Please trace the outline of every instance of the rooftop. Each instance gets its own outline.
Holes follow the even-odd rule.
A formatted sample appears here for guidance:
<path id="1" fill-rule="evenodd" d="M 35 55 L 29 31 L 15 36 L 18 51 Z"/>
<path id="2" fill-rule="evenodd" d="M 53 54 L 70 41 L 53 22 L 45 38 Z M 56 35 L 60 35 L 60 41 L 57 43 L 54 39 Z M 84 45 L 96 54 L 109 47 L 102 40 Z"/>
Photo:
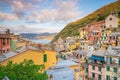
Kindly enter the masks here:
<path id="1" fill-rule="evenodd" d="M 114 32 L 116 33 L 111 33 L 110 36 L 120 36 L 120 32 Z"/>
<path id="2" fill-rule="evenodd" d="M 0 32 L 0 38 L 10 38 L 10 36 L 6 34 L 1 34 Z"/>
<path id="3" fill-rule="evenodd" d="M 93 55 L 98 56 L 104 57 L 105 55 L 105 50 L 96 50 L 93 54 Z"/>
<path id="4" fill-rule="evenodd" d="M 9 53 L 4 53 L 0 55 L 0 62 L 2 62 L 10 58 L 22 53 L 23 52 L 27 50 L 25 46 L 24 46 L 20 48 L 15 51 L 7 52 Z M 36 50 L 36 49 L 30 46 L 29 45 L 29 49 Z"/>
<path id="5" fill-rule="evenodd" d="M 107 56 L 113 56 L 120 57 L 120 46 L 114 47 L 109 46 L 105 54 Z"/>
<path id="6" fill-rule="evenodd" d="M 52 75 L 53 79 L 54 80 L 74 80 L 74 75 L 72 70 L 68 67 L 62 67 L 64 66 L 60 67 L 56 66 L 57 67 L 54 67 L 50 70 L 46 71 L 49 76 Z"/>
<path id="7" fill-rule="evenodd" d="M 57 66 L 68 66 L 79 65 L 77 63 L 71 60 L 63 60 L 59 61 L 56 65 Z"/>

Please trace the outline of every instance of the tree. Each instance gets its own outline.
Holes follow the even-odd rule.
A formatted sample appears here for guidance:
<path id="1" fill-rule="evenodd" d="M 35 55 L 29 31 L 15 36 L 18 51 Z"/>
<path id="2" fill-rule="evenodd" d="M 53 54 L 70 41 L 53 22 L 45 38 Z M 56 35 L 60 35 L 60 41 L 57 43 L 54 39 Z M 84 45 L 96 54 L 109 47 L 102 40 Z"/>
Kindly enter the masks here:
<path id="1" fill-rule="evenodd" d="M 1 80 L 6 76 L 11 80 L 46 80 L 47 79 L 47 75 L 45 71 L 44 72 L 45 66 L 43 65 L 35 65 L 33 61 L 31 60 L 24 60 L 24 61 L 18 64 L 16 63 L 13 64 L 12 61 L 9 61 L 6 66 L 0 65 L 0 80 Z"/>

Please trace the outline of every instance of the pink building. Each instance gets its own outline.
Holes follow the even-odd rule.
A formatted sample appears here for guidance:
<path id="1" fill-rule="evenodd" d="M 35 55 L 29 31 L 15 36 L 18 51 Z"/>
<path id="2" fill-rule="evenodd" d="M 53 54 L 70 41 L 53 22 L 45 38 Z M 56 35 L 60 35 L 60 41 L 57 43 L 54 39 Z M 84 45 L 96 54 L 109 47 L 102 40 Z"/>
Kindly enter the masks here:
<path id="1" fill-rule="evenodd" d="M 105 29 L 106 28 L 105 25 L 105 21 L 100 21 L 98 22 L 97 22 L 89 24 L 86 26 L 89 34 L 88 36 L 88 40 L 89 40 L 91 44 L 96 44 L 100 39 L 101 35 L 101 31 Z"/>
<path id="2" fill-rule="evenodd" d="M 87 27 L 89 32 L 92 32 L 94 30 L 100 31 L 101 29 L 106 28 L 104 19 L 103 21 L 96 22 L 88 24 Z"/>
<path id="3" fill-rule="evenodd" d="M 11 51 L 10 50 L 10 36 L 5 34 L 0 34 L 0 54 L 7 52 Z"/>
<path id="4" fill-rule="evenodd" d="M 90 60 L 88 66 L 88 80 L 105 80 L 105 67 L 104 63 L 105 65 L 104 56 L 104 52 L 106 51 L 99 50 L 95 52 L 90 58 Z"/>

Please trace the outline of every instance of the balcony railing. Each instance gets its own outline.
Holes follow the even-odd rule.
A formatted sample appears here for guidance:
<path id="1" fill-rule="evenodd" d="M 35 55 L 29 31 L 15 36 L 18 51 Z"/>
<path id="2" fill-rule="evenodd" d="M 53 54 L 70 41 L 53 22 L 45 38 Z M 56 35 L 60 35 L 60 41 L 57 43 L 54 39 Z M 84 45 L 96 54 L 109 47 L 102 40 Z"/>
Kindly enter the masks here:
<path id="1" fill-rule="evenodd" d="M 105 64 L 103 63 L 92 62 L 88 62 L 88 64 L 93 65 L 101 66 L 105 66 Z"/>

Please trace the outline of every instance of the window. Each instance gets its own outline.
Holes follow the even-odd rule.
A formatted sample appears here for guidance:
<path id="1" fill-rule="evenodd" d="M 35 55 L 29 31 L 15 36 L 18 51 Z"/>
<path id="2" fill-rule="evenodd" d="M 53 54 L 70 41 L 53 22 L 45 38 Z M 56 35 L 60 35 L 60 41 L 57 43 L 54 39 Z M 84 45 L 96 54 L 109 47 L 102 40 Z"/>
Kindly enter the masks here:
<path id="1" fill-rule="evenodd" d="M 112 62 L 112 58 L 110 56 L 110 65 Z"/>
<path id="2" fill-rule="evenodd" d="M 44 62 L 47 62 L 47 54 L 44 54 Z"/>
<path id="3" fill-rule="evenodd" d="M 98 70 L 101 71 L 101 67 L 98 67 Z"/>
<path id="4" fill-rule="evenodd" d="M 118 70 L 117 71 L 117 67 L 114 67 L 113 69 L 116 74 Z"/>
<path id="5" fill-rule="evenodd" d="M 95 66 L 93 64 L 92 69 L 93 70 L 95 70 Z"/>
<path id="6" fill-rule="evenodd" d="M 102 33 L 102 36 L 104 36 L 104 33 Z"/>
<path id="7" fill-rule="evenodd" d="M 95 73 L 92 73 L 92 78 L 95 78 Z"/>
<path id="8" fill-rule="evenodd" d="M 120 57 L 119 59 L 119 66 L 120 64 Z"/>
<path id="9" fill-rule="evenodd" d="M 112 21 L 112 18 L 109 18 L 110 21 Z"/>
<path id="10" fill-rule="evenodd" d="M 3 45 L 5 45 L 5 39 L 3 39 Z"/>
<path id="11" fill-rule="evenodd" d="M 116 77 L 114 77 L 114 80 L 118 80 L 118 78 Z"/>
<path id="12" fill-rule="evenodd" d="M 107 32 L 106 35 L 107 37 Z"/>
<path id="13" fill-rule="evenodd" d="M 88 68 L 86 68 L 86 72 L 88 73 Z"/>
<path id="14" fill-rule="evenodd" d="M 104 40 L 106 40 L 106 37 L 104 37 Z"/>
<path id="15" fill-rule="evenodd" d="M 107 66 L 106 69 L 108 71 L 110 71 L 110 66 Z"/>
<path id="16" fill-rule="evenodd" d="M 101 80 L 101 75 L 98 75 L 98 80 Z"/>
<path id="17" fill-rule="evenodd" d="M 110 76 L 108 75 L 106 75 L 106 80 L 110 80 Z"/>
<path id="18" fill-rule="evenodd" d="M 7 39 L 7 44 L 9 44 L 9 39 Z"/>

